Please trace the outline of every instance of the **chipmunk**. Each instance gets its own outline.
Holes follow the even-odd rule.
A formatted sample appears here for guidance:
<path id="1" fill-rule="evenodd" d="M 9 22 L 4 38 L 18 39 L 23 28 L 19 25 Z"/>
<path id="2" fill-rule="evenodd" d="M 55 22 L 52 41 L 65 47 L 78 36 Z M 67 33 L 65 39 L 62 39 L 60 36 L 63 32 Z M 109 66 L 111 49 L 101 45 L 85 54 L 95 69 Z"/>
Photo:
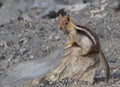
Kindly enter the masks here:
<path id="1" fill-rule="evenodd" d="M 65 49 L 72 47 L 74 45 L 81 47 L 80 55 L 83 56 L 84 56 L 88 55 L 92 53 L 96 53 L 99 54 L 99 57 L 101 61 L 104 65 L 105 69 L 106 82 L 108 82 L 109 78 L 109 73 L 110 73 L 109 69 L 109 65 L 102 51 L 100 46 L 100 42 L 98 36 L 95 34 L 97 33 L 95 33 L 89 29 L 83 26 L 75 24 L 72 22 L 69 15 L 62 16 L 60 15 L 58 19 L 57 24 L 59 29 L 64 32 L 65 36 L 67 37 L 67 41 L 66 44 Z"/>

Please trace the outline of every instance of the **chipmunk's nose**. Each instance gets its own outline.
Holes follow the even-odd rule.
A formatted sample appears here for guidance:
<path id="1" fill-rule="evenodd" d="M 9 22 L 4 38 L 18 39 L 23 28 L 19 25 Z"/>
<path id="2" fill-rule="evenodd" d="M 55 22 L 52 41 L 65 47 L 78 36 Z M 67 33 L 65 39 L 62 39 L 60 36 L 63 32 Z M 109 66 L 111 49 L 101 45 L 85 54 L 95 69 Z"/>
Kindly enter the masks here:
<path id="1" fill-rule="evenodd" d="M 64 28 L 65 27 L 60 27 L 60 30 L 63 30 Z"/>
<path id="2" fill-rule="evenodd" d="M 60 27 L 60 30 L 62 30 L 62 27 Z"/>
<path id="3" fill-rule="evenodd" d="M 61 31 L 63 28 L 63 26 L 58 26 L 58 27 Z"/>
<path id="4" fill-rule="evenodd" d="M 61 30 L 63 28 L 60 26 L 57 27 Z"/>

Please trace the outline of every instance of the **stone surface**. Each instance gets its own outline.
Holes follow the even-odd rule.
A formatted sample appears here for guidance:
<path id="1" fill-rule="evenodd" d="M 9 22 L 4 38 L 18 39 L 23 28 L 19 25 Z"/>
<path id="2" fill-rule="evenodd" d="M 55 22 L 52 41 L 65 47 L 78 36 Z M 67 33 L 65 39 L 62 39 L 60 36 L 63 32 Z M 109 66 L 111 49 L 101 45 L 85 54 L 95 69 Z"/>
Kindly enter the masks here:
<path id="1" fill-rule="evenodd" d="M 77 79 L 84 81 L 86 81 L 92 83 L 94 82 L 95 72 L 96 72 L 96 68 L 99 64 L 99 59 L 97 55 L 96 54 L 88 56 L 80 56 L 79 51 L 82 50 L 78 47 L 72 47 L 65 56 L 60 64 L 61 65 L 59 65 L 49 74 L 45 77 L 47 81 L 48 79 L 50 82 L 50 80 L 54 81 L 61 80 L 68 77 L 70 78 Z M 97 61 L 97 65 L 96 63 Z"/>

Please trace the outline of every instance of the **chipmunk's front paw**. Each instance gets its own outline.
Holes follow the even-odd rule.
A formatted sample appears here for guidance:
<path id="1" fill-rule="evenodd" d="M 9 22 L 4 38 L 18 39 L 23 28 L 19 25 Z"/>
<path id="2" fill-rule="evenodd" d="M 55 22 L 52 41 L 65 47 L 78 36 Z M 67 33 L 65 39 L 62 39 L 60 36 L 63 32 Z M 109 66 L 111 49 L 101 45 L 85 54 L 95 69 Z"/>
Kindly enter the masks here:
<path id="1" fill-rule="evenodd" d="M 72 44 L 68 44 L 70 43 L 66 44 L 65 49 L 69 48 L 73 45 Z"/>
<path id="2" fill-rule="evenodd" d="M 64 57 L 68 56 L 71 52 L 72 51 L 69 51 L 65 53 Z"/>
<path id="3" fill-rule="evenodd" d="M 88 53 L 86 51 L 82 50 L 80 50 L 80 55 L 82 56 L 84 56 Z"/>

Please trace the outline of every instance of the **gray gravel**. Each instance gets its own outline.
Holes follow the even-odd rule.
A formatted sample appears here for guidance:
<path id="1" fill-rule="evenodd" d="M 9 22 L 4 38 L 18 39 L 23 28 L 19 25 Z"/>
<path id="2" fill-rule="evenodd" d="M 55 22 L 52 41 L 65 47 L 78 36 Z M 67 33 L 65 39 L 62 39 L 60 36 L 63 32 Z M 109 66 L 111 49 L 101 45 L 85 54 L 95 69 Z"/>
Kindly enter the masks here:
<path id="1" fill-rule="evenodd" d="M 14 66 L 14 64 L 16 64 L 29 60 L 33 60 L 36 58 L 43 58 L 52 52 L 57 48 L 55 47 L 59 47 L 63 45 L 65 41 L 65 39 L 63 35 L 60 31 L 59 32 L 55 23 L 55 17 L 54 19 L 42 18 L 42 16 L 47 15 L 51 10 L 56 11 L 57 11 L 62 8 L 53 9 L 60 5 L 58 3 L 49 8 L 49 6 L 56 2 L 51 2 L 36 0 L 35 2 L 31 2 L 31 1 L 27 4 L 28 5 L 24 4 L 23 5 L 21 9 L 18 5 L 3 4 L 3 5 L 0 9 L 0 62 L 0 74 L 1 74 L 10 67 Z M 96 75 L 95 84 L 90 84 L 85 82 L 73 80 L 69 78 L 66 78 L 60 81 L 56 82 L 50 82 L 46 81 L 40 84 L 36 84 L 36 85 L 32 87 L 120 87 L 120 12 L 118 11 L 116 12 L 114 8 L 116 6 L 117 0 L 101 0 L 101 8 L 98 1 L 93 2 L 93 0 L 90 0 L 86 6 L 82 9 L 75 11 L 67 9 L 69 7 L 64 7 L 68 13 L 72 16 L 72 20 L 80 24 L 88 26 L 96 32 L 100 38 L 102 48 L 107 59 L 109 63 L 111 72 L 110 75 L 110 81 L 106 86 L 103 81 L 104 80 L 103 76 L 104 74 L 102 64 L 98 69 Z M 25 2 L 23 1 L 25 0 L 21 0 L 21 4 Z M 70 5 L 73 6 L 72 2 L 69 2 Z M 43 4 L 39 6 L 40 2 Z M 39 2 L 38 4 L 35 3 Z"/>

